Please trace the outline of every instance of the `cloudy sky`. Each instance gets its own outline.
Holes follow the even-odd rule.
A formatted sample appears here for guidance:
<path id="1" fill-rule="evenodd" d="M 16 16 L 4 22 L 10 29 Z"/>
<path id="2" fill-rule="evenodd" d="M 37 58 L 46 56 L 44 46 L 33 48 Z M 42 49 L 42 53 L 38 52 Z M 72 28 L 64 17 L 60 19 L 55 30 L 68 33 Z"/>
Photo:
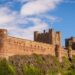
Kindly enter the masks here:
<path id="1" fill-rule="evenodd" d="M 33 32 L 36 31 L 40 31 L 40 32 L 44 30 L 44 29 L 46 30 L 50 28 L 54 28 L 55 31 L 61 31 L 62 35 L 62 44 L 64 44 L 64 42 L 63 42 L 65 38 L 72 36 L 75 36 L 75 0 L 0 0 L 0 28 L 3 28 L 8 30 L 8 34 L 15 37 L 23 38 L 33 40 Z"/>

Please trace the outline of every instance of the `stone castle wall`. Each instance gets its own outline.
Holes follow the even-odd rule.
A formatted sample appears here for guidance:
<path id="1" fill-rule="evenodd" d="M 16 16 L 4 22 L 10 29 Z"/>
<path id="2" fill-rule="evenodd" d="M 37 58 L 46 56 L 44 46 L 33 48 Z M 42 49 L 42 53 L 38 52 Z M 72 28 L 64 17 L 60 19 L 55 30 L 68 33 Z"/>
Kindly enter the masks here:
<path id="1" fill-rule="evenodd" d="M 53 45 L 48 44 L 39 42 L 37 42 L 29 40 L 22 39 L 9 36 L 7 36 L 4 40 L 3 46 L 1 50 L 0 51 L 0 55 L 4 56 L 7 57 L 5 56 L 19 55 L 30 55 L 36 53 L 34 54 L 38 54 L 49 55 L 47 54 L 51 55 L 56 56 L 55 46 Z M 65 56 L 68 57 L 67 50 L 66 50 L 61 47 L 61 56 Z M 75 51 L 73 51 L 73 56 L 75 53 Z"/>
<path id="2" fill-rule="evenodd" d="M 41 54 L 48 55 L 46 54 L 55 55 L 55 47 L 52 45 L 38 42 L 30 41 L 31 40 L 26 40 L 18 38 L 7 36 L 4 40 L 2 50 L 1 48 L 0 55 L 5 56 L 18 55 L 29 55 L 34 53 L 39 54 Z"/>
<path id="3" fill-rule="evenodd" d="M 15 55 L 26 55 L 37 54 L 50 55 L 57 56 L 59 61 L 61 62 L 62 60 L 62 58 L 60 57 L 64 56 L 68 57 L 68 52 L 66 51 L 69 51 L 63 48 L 59 45 L 57 44 L 59 46 L 54 45 L 56 44 L 51 44 L 47 43 L 49 44 L 45 43 L 39 42 L 27 40 L 13 37 L 7 35 L 7 31 L 2 29 L 0 31 L 0 57 L 7 57 Z M 75 51 L 72 51 L 72 54 L 75 55 Z M 58 40 L 60 40 L 59 38 Z"/>

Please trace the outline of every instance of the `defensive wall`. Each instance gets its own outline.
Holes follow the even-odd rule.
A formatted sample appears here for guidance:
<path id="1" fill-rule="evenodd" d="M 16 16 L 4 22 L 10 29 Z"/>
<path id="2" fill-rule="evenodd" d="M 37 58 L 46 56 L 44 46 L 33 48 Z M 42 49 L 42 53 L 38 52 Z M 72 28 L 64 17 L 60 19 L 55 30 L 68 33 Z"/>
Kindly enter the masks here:
<path id="1" fill-rule="evenodd" d="M 60 44 L 58 45 L 59 44 L 54 45 L 56 44 L 51 44 L 37 41 L 33 41 L 19 38 L 8 36 L 7 32 L 8 31 L 4 29 L 0 29 L 0 56 L 3 57 L 7 57 L 15 55 L 27 55 L 36 54 L 51 55 L 58 57 L 58 59 L 61 63 L 62 59 L 61 57 L 64 56 L 68 57 L 68 50 L 67 50 L 63 48 L 62 48 Z M 72 54 L 75 55 L 75 51 L 72 51 Z M 58 40 L 60 41 L 59 38 Z"/>
<path id="2" fill-rule="evenodd" d="M 39 54 L 43 54 L 47 55 L 48 54 L 55 55 L 55 53 L 54 46 L 52 45 L 47 44 L 38 42 L 36 42 L 28 40 L 17 38 L 9 36 L 7 36 L 4 40 L 3 45 L 0 51 L 0 55 L 1 53 L 3 57 L 3 54 L 5 56 L 18 55 L 29 55 L 33 53 Z"/>
<path id="3" fill-rule="evenodd" d="M 48 55 L 49 54 L 55 56 L 56 55 L 55 52 L 55 46 L 53 45 L 48 44 L 39 42 L 37 42 L 29 40 L 17 38 L 9 36 L 8 36 L 4 39 L 3 46 L 0 51 L 0 55 L 5 56 L 19 55 L 30 55 L 35 53 L 36 54 L 41 54 Z M 67 56 L 67 50 L 66 50 L 61 47 L 61 50 L 62 56 Z"/>

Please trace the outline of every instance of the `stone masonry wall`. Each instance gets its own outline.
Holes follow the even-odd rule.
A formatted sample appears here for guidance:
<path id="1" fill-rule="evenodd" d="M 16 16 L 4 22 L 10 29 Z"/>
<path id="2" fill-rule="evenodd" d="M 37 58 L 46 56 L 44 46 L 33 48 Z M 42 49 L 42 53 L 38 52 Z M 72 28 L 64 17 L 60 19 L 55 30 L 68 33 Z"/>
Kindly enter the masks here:
<path id="1" fill-rule="evenodd" d="M 50 44 L 39 42 L 32 41 L 18 38 L 12 37 L 7 35 L 7 31 L 3 29 L 0 29 L 0 57 L 7 57 L 15 55 L 30 55 L 36 53 L 36 54 L 51 55 L 55 56 L 58 55 L 58 59 L 60 60 L 62 56 L 64 56 L 68 57 L 68 52 L 66 51 L 69 51 L 63 48 L 59 45 L 59 49 L 58 46 L 56 50 L 55 51 L 56 46 L 54 44 Z M 73 55 L 75 55 L 75 51 L 73 49 L 72 54 Z M 61 33 L 56 32 L 58 33 L 57 37 L 60 37 L 58 35 Z M 59 42 L 60 38 L 57 38 L 56 38 L 56 41 L 58 39 Z"/>
<path id="2" fill-rule="evenodd" d="M 23 39 L 13 37 L 9 36 L 7 36 L 4 40 L 3 46 L 0 51 L 0 56 L 3 57 L 7 57 L 15 55 L 30 55 L 35 53 L 38 54 L 49 55 L 47 54 L 51 55 L 56 56 L 55 51 L 55 46 L 53 45 L 48 44 L 44 43 L 37 42 Z M 65 56 L 68 57 L 68 55 L 67 50 L 61 47 L 61 56 Z M 72 54 L 75 55 L 75 51 L 72 51 Z"/>
<path id="3" fill-rule="evenodd" d="M 7 36 L 5 40 L 4 39 L 4 44 L 2 49 L 0 53 L 0 56 L 1 54 L 4 58 L 4 56 L 7 57 L 5 56 L 19 55 L 30 55 L 34 53 L 38 54 L 42 54 L 46 55 L 50 54 L 51 55 L 55 55 L 55 47 L 52 45 L 38 42 L 36 42 L 28 40 L 21 39 L 13 37 Z"/>

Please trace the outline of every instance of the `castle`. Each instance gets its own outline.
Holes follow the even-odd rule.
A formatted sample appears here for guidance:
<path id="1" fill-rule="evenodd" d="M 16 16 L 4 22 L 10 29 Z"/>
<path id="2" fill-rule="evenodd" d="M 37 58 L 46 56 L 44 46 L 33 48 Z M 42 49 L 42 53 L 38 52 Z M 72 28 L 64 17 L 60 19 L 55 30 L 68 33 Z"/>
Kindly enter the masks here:
<path id="1" fill-rule="evenodd" d="M 65 45 L 66 47 L 70 45 L 71 45 L 73 51 L 74 49 L 75 51 L 75 38 L 74 37 L 70 37 L 72 38 L 65 39 Z"/>
<path id="2" fill-rule="evenodd" d="M 53 29 L 49 29 L 49 31 L 47 32 L 45 32 L 45 29 L 43 33 L 40 33 L 36 31 L 34 33 L 34 41 L 36 41 L 39 42 L 37 41 L 50 44 L 55 45 L 61 45 L 60 36 L 60 32 L 54 32 Z"/>
<path id="3" fill-rule="evenodd" d="M 6 57 L 6 58 L 10 56 L 17 55 L 30 55 L 35 53 L 36 54 L 51 55 L 56 56 L 58 58 L 59 62 L 62 62 L 62 57 L 64 56 L 68 57 L 68 50 L 62 47 L 61 44 L 61 36 L 60 32 L 56 32 L 52 29 L 49 29 L 48 33 L 47 31 L 46 33 L 45 29 L 43 33 L 40 33 L 36 31 L 34 33 L 34 41 L 32 41 L 24 39 L 14 37 L 8 36 L 7 30 L 5 29 L 0 29 L 0 57 Z M 71 55 L 75 55 L 75 53 L 73 49 L 72 54 L 70 52 Z M 68 43 L 69 40 L 66 41 L 66 46 L 70 44 L 68 44 L 69 42 Z"/>

